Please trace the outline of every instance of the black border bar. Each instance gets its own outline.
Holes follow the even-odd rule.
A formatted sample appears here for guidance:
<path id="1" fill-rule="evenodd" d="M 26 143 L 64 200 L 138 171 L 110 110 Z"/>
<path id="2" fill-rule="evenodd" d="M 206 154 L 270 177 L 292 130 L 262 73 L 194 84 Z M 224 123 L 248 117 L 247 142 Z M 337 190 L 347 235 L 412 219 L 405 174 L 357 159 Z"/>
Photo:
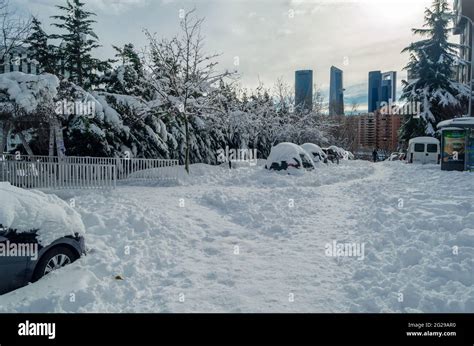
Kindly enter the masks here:
<path id="1" fill-rule="evenodd" d="M 38 345 L 87 345 L 92 344 L 113 345 L 176 344 L 205 344 L 209 345 L 236 344 L 277 344 L 374 345 L 474 345 L 474 314 L 0 314 L 0 346 L 19 344 Z M 56 338 L 52 341 L 45 336 L 18 336 L 19 324 L 27 321 L 37 323 L 55 323 Z M 433 336 L 433 332 L 455 332 L 457 336 Z M 428 334 L 420 336 L 408 336 L 406 332 L 419 332 Z"/>

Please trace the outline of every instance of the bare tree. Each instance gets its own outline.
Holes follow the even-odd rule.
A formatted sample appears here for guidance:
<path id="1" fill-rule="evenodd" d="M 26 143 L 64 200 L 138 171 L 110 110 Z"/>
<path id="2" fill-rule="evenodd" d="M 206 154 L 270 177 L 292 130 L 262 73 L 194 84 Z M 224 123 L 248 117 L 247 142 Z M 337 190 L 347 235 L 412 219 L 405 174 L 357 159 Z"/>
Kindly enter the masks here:
<path id="1" fill-rule="evenodd" d="M 31 24 L 31 18 L 26 19 L 16 13 L 11 7 L 9 0 L 0 0 L 0 52 L 0 59 L 4 64 L 8 55 L 10 54 L 16 49 L 24 45 L 25 41 L 29 35 Z"/>
<path id="2" fill-rule="evenodd" d="M 287 82 L 282 77 L 278 77 L 273 88 L 273 92 L 276 97 L 277 107 L 280 112 L 286 112 L 290 111 L 293 112 L 295 99 L 293 90 Z"/>
<path id="3" fill-rule="evenodd" d="M 220 55 L 216 54 L 209 55 L 203 52 L 204 38 L 201 33 L 201 27 L 204 19 L 194 17 L 194 9 L 185 13 L 181 21 L 181 35 L 169 40 L 164 39 L 160 40 L 145 30 L 150 46 L 148 57 L 147 66 L 151 72 L 151 84 L 162 103 L 168 104 L 169 112 L 181 118 L 184 124 L 185 140 L 185 164 L 186 170 L 189 174 L 191 141 L 190 120 L 194 117 L 213 111 L 221 112 L 213 103 L 209 95 L 213 85 L 232 73 L 227 71 L 222 73 L 216 73 L 215 68 L 218 63 L 214 60 Z"/>
<path id="4" fill-rule="evenodd" d="M 351 103 L 351 113 L 352 115 L 356 115 L 357 111 L 358 113 L 359 103 L 355 100 L 354 99 Z"/>

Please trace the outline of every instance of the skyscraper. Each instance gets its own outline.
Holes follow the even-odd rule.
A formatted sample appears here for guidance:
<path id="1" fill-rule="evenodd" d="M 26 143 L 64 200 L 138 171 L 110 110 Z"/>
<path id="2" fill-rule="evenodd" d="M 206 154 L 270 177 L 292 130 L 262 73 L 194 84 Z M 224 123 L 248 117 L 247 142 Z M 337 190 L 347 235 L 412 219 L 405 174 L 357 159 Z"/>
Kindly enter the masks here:
<path id="1" fill-rule="evenodd" d="M 313 87 L 313 70 L 300 70 L 295 72 L 295 107 L 301 109 L 299 110 L 305 109 L 310 110 L 312 109 Z"/>
<path id="2" fill-rule="evenodd" d="M 382 91 L 381 102 L 383 101 L 389 103 L 390 101 L 394 103 L 395 102 L 397 101 L 396 90 L 397 76 L 397 72 L 393 71 L 389 71 L 389 72 L 382 73 Z"/>
<path id="3" fill-rule="evenodd" d="M 379 100 L 381 96 L 382 92 L 381 91 L 381 82 L 382 78 L 381 71 L 372 71 L 370 72 L 369 73 L 369 79 L 368 102 L 368 111 L 369 113 L 373 112 L 378 108 Z"/>
<path id="4" fill-rule="evenodd" d="M 393 103 L 397 101 L 396 92 L 397 77 L 397 73 L 393 71 L 383 73 L 380 71 L 370 71 L 369 74 L 368 106 L 368 111 L 373 112 L 381 107 L 382 102 L 389 104 L 391 99 Z"/>
<path id="5" fill-rule="evenodd" d="M 343 71 L 336 67 L 332 65 L 330 72 L 330 85 L 329 108 L 329 115 L 344 115 L 344 99 L 343 76 Z"/>

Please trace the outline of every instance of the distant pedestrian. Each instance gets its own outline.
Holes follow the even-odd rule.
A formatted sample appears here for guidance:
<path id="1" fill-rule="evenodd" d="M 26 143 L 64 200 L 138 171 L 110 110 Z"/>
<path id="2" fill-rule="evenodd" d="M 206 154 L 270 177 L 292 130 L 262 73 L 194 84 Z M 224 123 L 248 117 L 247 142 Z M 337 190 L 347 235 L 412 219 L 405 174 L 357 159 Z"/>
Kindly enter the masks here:
<path id="1" fill-rule="evenodd" d="M 377 162 L 378 154 L 377 150 L 375 148 L 372 154 L 373 158 L 373 162 Z"/>

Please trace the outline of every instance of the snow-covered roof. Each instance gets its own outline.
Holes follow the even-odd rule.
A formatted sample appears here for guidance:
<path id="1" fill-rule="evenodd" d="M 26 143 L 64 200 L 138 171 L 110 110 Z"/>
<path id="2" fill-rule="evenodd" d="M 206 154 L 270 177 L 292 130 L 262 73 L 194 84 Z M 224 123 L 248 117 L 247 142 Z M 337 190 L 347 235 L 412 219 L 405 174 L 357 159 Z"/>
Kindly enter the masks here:
<path id="1" fill-rule="evenodd" d="M 441 128 L 453 126 L 464 127 L 474 127 L 474 117 L 459 117 L 461 118 L 456 118 L 443 121 L 439 123 L 438 123 L 437 127 L 440 129 Z"/>
<path id="2" fill-rule="evenodd" d="M 85 234 L 85 227 L 79 214 L 64 201 L 54 195 L 50 195 L 34 190 L 26 190 L 12 186 L 10 183 L 0 182 L 0 224 L 7 228 L 17 229 L 20 232 L 27 232 L 38 228 L 38 240 L 43 246 L 47 246 L 56 240 L 66 236 L 74 235 L 74 233 Z"/>
<path id="3" fill-rule="evenodd" d="M 319 156 L 323 158 L 327 156 L 324 152 L 321 147 L 315 144 L 311 143 L 306 143 L 302 145 L 301 146 L 301 147 L 313 157 L 318 154 Z"/>
<path id="4" fill-rule="evenodd" d="M 413 138 L 409 141 L 409 145 L 412 143 L 417 143 L 434 144 L 440 144 L 439 140 L 433 137 L 415 137 L 417 138 Z"/>
<path id="5" fill-rule="evenodd" d="M 448 127 L 444 127 L 440 130 L 444 131 L 449 130 L 453 130 L 462 131 L 466 129 L 459 127 L 450 126 Z"/>
<path id="6" fill-rule="evenodd" d="M 301 144 L 301 149 L 302 148 L 307 151 L 310 152 L 310 151 L 315 152 L 323 152 L 322 148 L 319 146 L 315 144 L 311 143 L 306 143 L 302 145 Z"/>
<path id="7" fill-rule="evenodd" d="M 343 156 L 346 151 L 346 150 L 340 147 L 333 145 L 327 148 L 330 149 L 337 153 L 339 153 Z"/>
<path id="8" fill-rule="evenodd" d="M 301 162 L 300 155 L 304 155 L 308 160 L 314 164 L 310 154 L 301 147 L 293 143 L 285 142 L 277 145 L 273 147 L 269 156 L 267 160 L 267 166 L 270 167 L 273 162 L 282 163 L 280 162 L 285 161 L 288 163 L 297 164 L 295 158 Z"/>

